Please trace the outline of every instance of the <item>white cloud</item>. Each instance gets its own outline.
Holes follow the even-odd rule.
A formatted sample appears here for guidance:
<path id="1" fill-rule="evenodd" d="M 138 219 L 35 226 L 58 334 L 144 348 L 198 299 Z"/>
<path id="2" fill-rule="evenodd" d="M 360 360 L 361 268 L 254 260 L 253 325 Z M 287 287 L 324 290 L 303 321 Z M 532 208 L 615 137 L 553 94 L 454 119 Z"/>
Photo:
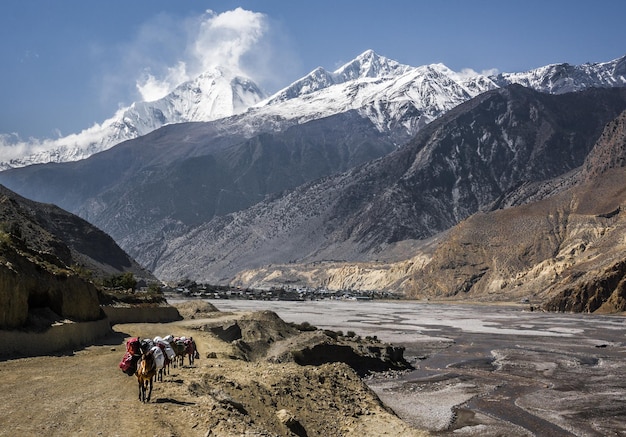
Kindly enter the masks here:
<path id="1" fill-rule="evenodd" d="M 233 10 L 220 13 L 208 10 L 202 16 L 178 22 L 175 26 L 169 25 L 169 33 L 176 34 L 175 38 L 163 38 L 163 28 L 159 31 L 161 43 L 166 46 L 165 54 L 174 52 L 179 55 L 177 59 L 168 61 L 175 63 L 174 68 L 164 63 L 159 65 L 153 62 L 145 68 L 136 83 L 136 88 L 142 99 L 148 101 L 155 100 L 164 96 L 182 83 L 195 77 L 201 73 L 219 66 L 235 75 L 247 76 L 256 81 L 265 81 L 269 75 L 267 59 L 274 53 L 269 18 L 264 14 L 238 8 Z M 153 43 L 149 36 L 155 33 L 153 26 L 161 26 L 164 18 L 146 25 L 138 36 L 137 45 L 131 52 L 136 54 L 138 48 Z M 170 46 L 174 43 L 183 45 L 174 49 Z M 185 32 L 185 37 L 180 36 Z"/>
<path id="2" fill-rule="evenodd" d="M 199 63 L 200 67 L 203 71 L 216 66 L 224 67 L 236 74 L 247 74 L 245 65 L 243 61 L 245 56 L 255 49 L 268 30 L 267 18 L 264 14 L 238 9 L 220 14 L 216 14 L 211 11 L 207 11 L 206 19 L 202 21 L 198 30 L 198 34 L 193 47 L 192 53 Z"/>
<path id="3" fill-rule="evenodd" d="M 50 141 L 42 141 L 34 138 L 30 138 L 25 141 L 16 133 L 9 134 L 0 134 L 0 162 L 6 162 L 23 157 L 23 156 L 41 152 L 45 150 Z"/>
<path id="4" fill-rule="evenodd" d="M 113 47 L 92 43 L 91 52 L 94 62 L 100 65 L 100 76 L 94 80 L 94 86 L 99 87 L 102 107 L 117 106 L 118 114 L 100 123 L 94 122 L 92 126 L 77 133 L 63 137 L 60 131 L 54 131 L 54 139 L 22 139 L 16 134 L 0 134 L 0 163 L 40 153 L 57 148 L 79 149 L 99 140 L 99 135 L 116 116 L 133 102 L 138 100 L 153 101 L 163 97 L 177 86 L 214 67 L 229 69 L 232 73 L 249 77 L 269 93 L 284 85 L 286 80 L 294 80 L 294 73 L 299 74 L 299 61 L 279 23 L 273 22 L 264 14 L 238 8 L 233 10 L 219 13 L 209 10 L 199 16 L 184 18 L 176 17 L 166 14 L 159 14 L 141 25 L 132 40 Z"/>
<path id="5" fill-rule="evenodd" d="M 468 78 L 475 77 L 480 75 L 484 76 L 488 76 L 497 75 L 499 72 L 499 70 L 495 68 L 482 70 L 481 72 L 478 72 L 470 68 L 463 68 L 460 72 L 458 72 L 459 76 L 466 78 Z"/>
<path id="6" fill-rule="evenodd" d="M 141 79 L 137 81 L 136 86 L 143 100 L 148 102 L 156 100 L 165 96 L 178 85 L 190 79 L 190 77 L 186 71 L 186 64 L 183 62 L 179 62 L 175 67 L 167 69 L 167 73 L 163 79 L 158 79 L 148 71 L 145 72 L 145 76 Z"/>

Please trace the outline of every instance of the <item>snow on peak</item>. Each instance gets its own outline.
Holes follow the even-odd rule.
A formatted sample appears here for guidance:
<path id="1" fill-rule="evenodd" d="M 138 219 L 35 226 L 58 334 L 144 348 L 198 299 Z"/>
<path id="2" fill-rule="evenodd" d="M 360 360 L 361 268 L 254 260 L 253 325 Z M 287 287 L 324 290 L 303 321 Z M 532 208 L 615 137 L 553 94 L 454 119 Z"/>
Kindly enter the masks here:
<path id="1" fill-rule="evenodd" d="M 435 64 L 418 67 L 407 66 L 379 55 L 370 49 L 331 73 L 320 67 L 257 105 L 249 114 L 284 120 L 295 120 L 299 123 L 351 110 L 355 110 L 371 120 L 383 133 L 392 131 L 402 139 L 415 134 L 419 128 L 453 107 L 483 92 L 498 87 L 485 76 L 455 73 L 443 64 Z"/>
<path id="2" fill-rule="evenodd" d="M 355 110 L 371 120 L 382 131 L 398 133 L 403 130 L 397 139 L 404 140 L 413 135 L 423 126 L 453 107 L 488 90 L 516 83 L 544 92 L 559 93 L 594 87 L 626 86 L 626 57 L 604 63 L 579 65 L 555 64 L 522 73 L 509 73 L 487 76 L 468 71 L 454 72 L 441 63 L 414 67 L 404 65 L 367 50 L 332 73 L 319 66 L 305 76 L 267 98 L 254 82 L 247 78 L 234 75 L 223 68 L 212 69 L 181 85 L 161 99 L 150 102 L 139 102 L 120 110 L 111 118 L 79 133 L 55 140 L 16 143 L 14 139 L 9 142 L 0 134 L 0 170 L 43 162 L 57 162 L 79 160 L 126 140 L 146 134 L 166 124 L 194 121 L 209 121 L 244 113 L 242 128 L 252 136 L 259 125 L 278 130 L 289 124 L 300 123 L 348 111 Z"/>
<path id="3" fill-rule="evenodd" d="M 248 78 L 231 75 L 226 69 L 214 68 L 179 86 L 163 98 L 153 101 L 136 102 L 128 107 L 118 110 L 113 117 L 80 132 L 56 139 L 21 141 L 10 145 L 3 143 L 0 136 L 0 170 L 39 163 L 73 161 L 84 159 L 95 153 L 105 150 L 121 142 L 144 135 L 167 124 L 197 121 L 210 121 L 238 114 L 243 112 L 266 97 L 257 85 Z"/>
<path id="4" fill-rule="evenodd" d="M 271 96 L 268 100 L 260 103 L 257 107 L 277 104 L 281 102 L 311 94 L 332 86 L 367 78 L 374 79 L 380 79 L 396 77 L 414 69 L 414 67 L 404 65 L 379 55 L 372 50 L 367 50 L 353 60 L 331 73 L 321 67 L 317 67 L 312 72 Z"/>
<path id="5" fill-rule="evenodd" d="M 543 92 L 558 94 L 579 91 L 591 87 L 626 87 L 626 56 L 608 62 L 598 63 L 587 63 L 580 65 L 572 65 L 567 63 L 553 64 L 548 65 L 524 72 L 516 73 L 503 73 L 490 78 L 501 87 L 514 83 Z"/>
<path id="6" fill-rule="evenodd" d="M 333 74 L 337 83 L 367 77 L 371 78 L 396 77 L 401 75 L 414 68 L 410 66 L 404 65 L 379 55 L 372 50 L 367 50 L 356 58 L 350 62 L 337 69 Z"/>
<path id="7" fill-rule="evenodd" d="M 227 71 L 221 68 L 214 68 L 179 86 L 167 96 L 159 101 L 148 103 L 151 105 L 159 107 L 165 115 L 165 124 L 192 121 L 210 121 L 241 113 L 264 98 L 264 95 L 257 85 L 248 78 L 230 75 Z"/>
<path id="8" fill-rule="evenodd" d="M 316 67 L 312 72 L 276 93 L 267 100 L 262 102 L 256 106 L 259 107 L 277 103 L 292 99 L 315 92 L 328 87 L 335 83 L 332 74 L 321 67 Z"/>

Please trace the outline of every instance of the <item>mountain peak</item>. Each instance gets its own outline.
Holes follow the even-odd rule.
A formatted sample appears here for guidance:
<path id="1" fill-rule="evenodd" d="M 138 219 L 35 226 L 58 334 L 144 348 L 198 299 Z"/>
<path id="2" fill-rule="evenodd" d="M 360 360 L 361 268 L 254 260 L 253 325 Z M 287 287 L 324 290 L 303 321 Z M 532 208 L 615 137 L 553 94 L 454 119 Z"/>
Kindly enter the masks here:
<path id="1" fill-rule="evenodd" d="M 403 65 L 395 61 L 379 55 L 372 50 L 367 50 L 338 69 L 331 73 L 321 67 L 318 67 L 302 78 L 276 93 L 267 100 L 262 103 L 262 105 L 271 105 L 288 100 L 309 94 L 331 86 L 361 79 L 372 78 L 391 78 L 400 76 L 408 71 L 416 69 L 414 67 Z"/>
<path id="2" fill-rule="evenodd" d="M 351 61 L 336 70 L 333 74 L 336 78 L 337 82 L 343 82 L 360 78 L 372 78 L 394 76 L 399 76 L 414 68 L 410 66 L 401 64 L 398 62 L 379 55 L 370 49 L 364 52 Z"/>
<path id="3" fill-rule="evenodd" d="M 155 104 L 170 106 L 183 116 L 183 121 L 209 121 L 238 114 L 246 110 L 263 99 L 265 95 L 255 83 L 249 78 L 236 75 L 232 72 L 222 67 L 216 67 L 202 73 L 197 77 L 180 85 L 161 102 L 157 101 Z M 170 122 L 181 122 L 174 120 Z"/>

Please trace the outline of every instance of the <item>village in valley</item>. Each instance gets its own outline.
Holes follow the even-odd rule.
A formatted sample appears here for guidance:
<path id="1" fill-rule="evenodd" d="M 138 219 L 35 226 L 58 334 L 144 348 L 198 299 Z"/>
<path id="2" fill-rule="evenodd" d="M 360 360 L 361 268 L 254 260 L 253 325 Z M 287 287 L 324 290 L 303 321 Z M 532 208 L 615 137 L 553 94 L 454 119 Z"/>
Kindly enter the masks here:
<path id="1" fill-rule="evenodd" d="M 246 288 L 204 284 L 199 284 L 194 281 L 183 281 L 176 286 L 163 288 L 163 292 L 168 296 L 176 297 L 210 299 L 231 299 L 277 301 L 301 301 L 324 300 L 354 300 L 399 299 L 398 295 L 385 291 L 361 290 L 329 290 L 325 288 L 316 288 L 291 286 L 259 288 Z"/>

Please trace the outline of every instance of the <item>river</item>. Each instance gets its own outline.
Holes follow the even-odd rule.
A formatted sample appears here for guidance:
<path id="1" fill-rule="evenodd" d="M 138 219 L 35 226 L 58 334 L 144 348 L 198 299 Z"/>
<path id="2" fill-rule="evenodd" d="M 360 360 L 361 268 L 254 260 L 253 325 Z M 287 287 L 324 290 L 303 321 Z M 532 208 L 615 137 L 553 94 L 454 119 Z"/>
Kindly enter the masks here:
<path id="1" fill-rule="evenodd" d="M 307 322 L 319 328 L 354 332 L 362 336 L 377 336 L 380 340 L 405 347 L 405 358 L 415 367 L 414 371 L 373 376 L 366 381 L 372 390 L 405 421 L 421 429 L 428 429 L 440 435 L 463 435 L 554 436 L 583 435 L 587 436 L 626 435 L 626 317 L 533 312 L 514 306 L 438 304 L 409 301 L 282 301 L 208 300 L 222 311 L 272 310 L 287 322 Z"/>

